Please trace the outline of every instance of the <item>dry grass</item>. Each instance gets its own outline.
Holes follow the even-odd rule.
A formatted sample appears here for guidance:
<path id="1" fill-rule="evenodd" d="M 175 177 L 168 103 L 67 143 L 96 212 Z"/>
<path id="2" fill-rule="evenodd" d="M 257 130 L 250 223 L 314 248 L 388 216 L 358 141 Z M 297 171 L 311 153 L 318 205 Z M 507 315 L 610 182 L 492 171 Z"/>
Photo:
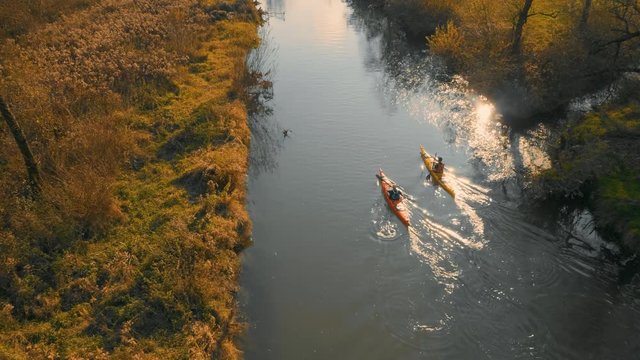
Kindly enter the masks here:
<path id="1" fill-rule="evenodd" d="M 66 16 L 41 19 L 17 32 L 20 36 L 5 41 L 0 54 L 1 89 L 25 130 L 43 174 L 43 195 L 36 199 L 23 196 L 26 184 L 23 164 L 8 132 L 0 130 L 0 146 L 7 150 L 0 153 L 0 218 L 4 221 L 0 236 L 0 340 L 0 358 L 40 358 L 206 358 L 216 351 L 222 359 L 240 356 L 231 341 L 241 328 L 232 324 L 239 265 L 238 252 L 249 244 L 250 223 L 244 204 L 249 135 L 241 85 L 242 64 L 247 51 L 258 43 L 256 28 L 259 17 L 252 3 L 196 0 L 164 1 L 102 0 L 67 8 Z"/>

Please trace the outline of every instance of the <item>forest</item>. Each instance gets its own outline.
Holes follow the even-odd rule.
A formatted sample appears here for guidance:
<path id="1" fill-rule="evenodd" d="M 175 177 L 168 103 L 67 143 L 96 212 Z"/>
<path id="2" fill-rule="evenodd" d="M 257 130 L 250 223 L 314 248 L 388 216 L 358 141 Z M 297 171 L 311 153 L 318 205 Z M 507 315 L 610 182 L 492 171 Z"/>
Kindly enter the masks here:
<path id="1" fill-rule="evenodd" d="M 249 136 L 245 91 L 254 78 L 245 67 L 245 54 L 259 43 L 256 29 L 263 18 L 252 1 L 194 0 L 73 0 L 1 1 L 0 13 L 0 209 L 0 358 L 196 358 L 238 358 L 233 339 L 242 329 L 235 317 L 239 254 L 250 242 L 251 225 L 244 204 Z"/>

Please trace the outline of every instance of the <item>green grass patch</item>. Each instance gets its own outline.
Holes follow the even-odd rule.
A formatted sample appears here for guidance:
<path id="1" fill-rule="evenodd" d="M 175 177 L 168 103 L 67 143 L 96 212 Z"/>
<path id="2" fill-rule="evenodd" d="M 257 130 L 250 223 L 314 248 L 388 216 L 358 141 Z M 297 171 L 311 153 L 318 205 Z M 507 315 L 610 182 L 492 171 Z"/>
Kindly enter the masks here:
<path id="1" fill-rule="evenodd" d="M 556 156 L 553 168 L 544 173 L 539 179 L 547 192 L 572 196 L 576 194 L 581 197 L 589 198 L 599 226 L 607 230 L 633 251 L 640 251 L 640 159 L 637 155 L 638 143 L 640 136 L 640 107 L 636 101 L 630 100 L 625 103 L 609 105 L 600 110 L 587 114 L 584 118 L 565 129 L 561 140 L 555 150 Z"/>

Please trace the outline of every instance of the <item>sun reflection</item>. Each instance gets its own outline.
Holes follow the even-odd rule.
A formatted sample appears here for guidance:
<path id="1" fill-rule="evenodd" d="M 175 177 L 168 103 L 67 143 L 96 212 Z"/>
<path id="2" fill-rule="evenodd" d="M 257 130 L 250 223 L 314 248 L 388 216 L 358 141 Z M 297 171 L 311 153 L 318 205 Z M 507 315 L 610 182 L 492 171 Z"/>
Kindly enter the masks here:
<path id="1" fill-rule="evenodd" d="M 324 45 L 335 46 L 343 42 L 345 37 L 347 36 L 346 11 L 347 11 L 345 5 L 339 1 L 325 1 L 327 2 L 318 3 L 317 6 L 322 8 L 312 12 L 313 25 L 316 30 L 315 34 L 318 38 L 319 42 Z"/>
<path id="2" fill-rule="evenodd" d="M 494 114 L 495 108 L 492 104 L 486 103 L 479 103 L 476 107 L 476 116 L 478 121 L 483 125 L 488 123 Z"/>

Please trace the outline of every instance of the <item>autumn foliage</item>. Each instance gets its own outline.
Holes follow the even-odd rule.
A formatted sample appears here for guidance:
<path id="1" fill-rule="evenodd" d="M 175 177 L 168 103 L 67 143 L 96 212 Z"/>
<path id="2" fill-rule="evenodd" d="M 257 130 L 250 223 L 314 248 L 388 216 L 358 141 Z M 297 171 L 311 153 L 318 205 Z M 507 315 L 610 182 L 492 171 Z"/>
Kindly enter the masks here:
<path id="1" fill-rule="evenodd" d="M 446 27 L 441 27 L 427 39 L 432 52 L 448 59 L 454 70 L 465 74 L 474 88 L 491 96 L 509 120 L 525 119 L 537 114 L 559 110 L 576 97 L 602 88 L 603 84 L 610 84 L 625 73 L 637 71 L 637 59 L 640 55 L 640 9 L 635 1 L 613 0 L 595 2 L 555 1 L 536 0 L 531 2 L 531 8 L 525 8 L 525 1 L 500 2 L 479 0 L 461 3 L 451 2 L 455 14 Z M 519 20 L 523 23 L 522 33 L 515 32 Z"/>
<path id="2" fill-rule="evenodd" d="M 568 103 L 576 97 L 598 90 L 624 76 L 640 72 L 637 60 L 640 56 L 640 8 L 636 0 L 572 1 L 528 0 L 494 1 L 488 0 L 472 0 L 468 1 L 446 0 L 442 1 L 424 0 L 399 1 L 395 0 L 355 0 L 383 10 L 390 19 L 404 29 L 411 38 L 425 39 L 432 53 L 445 59 L 452 72 L 464 75 L 472 87 L 495 102 L 507 121 L 515 125 L 528 125 L 535 116 L 562 111 Z"/>

